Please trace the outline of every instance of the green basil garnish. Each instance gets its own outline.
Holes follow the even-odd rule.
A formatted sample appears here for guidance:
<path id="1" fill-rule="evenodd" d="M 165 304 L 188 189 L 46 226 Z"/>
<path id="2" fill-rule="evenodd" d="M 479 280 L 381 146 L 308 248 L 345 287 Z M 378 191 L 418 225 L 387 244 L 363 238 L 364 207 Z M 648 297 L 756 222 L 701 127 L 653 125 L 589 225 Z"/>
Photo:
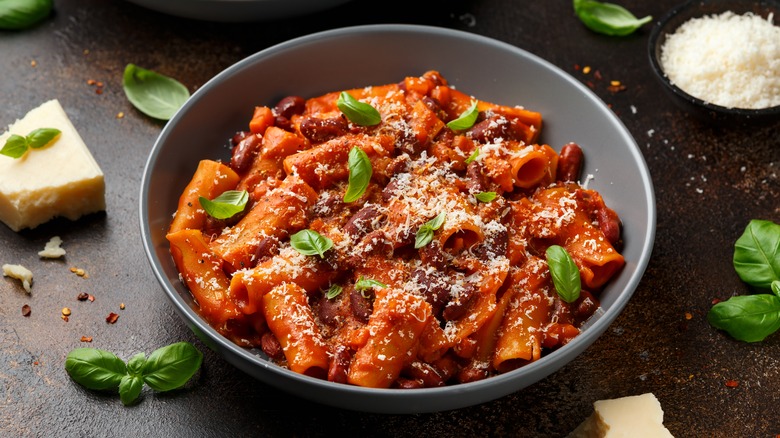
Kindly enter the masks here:
<path id="1" fill-rule="evenodd" d="M 53 0 L 4 0 L 0 2 L 0 29 L 17 30 L 28 28 L 39 22 L 49 16 L 51 12 Z"/>
<path id="2" fill-rule="evenodd" d="M 182 84 L 176 80 L 150 70 L 144 69 L 129 63 L 124 70 L 123 85 L 125 93 L 130 102 L 140 111 L 151 117 L 162 120 L 169 120 L 187 100 L 190 96 L 188 89 Z"/>
<path id="3" fill-rule="evenodd" d="M 248 192 L 245 190 L 241 191 L 229 190 L 224 192 L 213 200 L 209 200 L 203 196 L 199 197 L 199 201 L 201 205 L 208 214 L 216 219 L 227 219 L 243 211 L 248 201 Z"/>
<path id="4" fill-rule="evenodd" d="M 414 247 L 417 249 L 424 247 L 431 242 L 435 231 L 439 229 L 444 224 L 446 217 L 446 213 L 442 212 L 435 217 L 424 224 L 420 227 L 416 234 Z"/>
<path id="5" fill-rule="evenodd" d="M 343 199 L 346 203 L 353 202 L 361 197 L 367 188 L 373 173 L 371 162 L 366 153 L 361 149 L 357 147 L 353 147 L 349 152 L 348 161 L 349 174 L 348 187 Z"/>
<path id="6" fill-rule="evenodd" d="M 343 91 L 341 92 L 337 101 L 337 106 L 350 121 L 361 126 L 373 126 L 379 124 L 381 121 L 381 116 L 377 110 L 369 104 L 357 100 L 348 93 Z"/>
<path id="7" fill-rule="evenodd" d="M 324 236 L 313 230 L 308 229 L 304 229 L 292 235 L 290 242 L 292 247 L 300 253 L 304 255 L 318 255 L 322 258 L 324 258 L 324 253 L 330 249 L 333 245 L 332 240 Z"/>
<path id="8" fill-rule="evenodd" d="M 335 298 L 340 295 L 343 289 L 341 286 L 335 284 L 330 286 L 330 287 L 327 292 L 326 290 L 325 296 L 327 299 L 331 299 Z"/>
<path id="9" fill-rule="evenodd" d="M 554 286 L 561 298 L 568 303 L 572 303 L 579 298 L 581 290 L 581 281 L 579 269 L 574 261 L 566 249 L 558 245 L 551 245 L 546 251 L 546 257 L 548 265 L 552 278 Z"/>
<path id="10" fill-rule="evenodd" d="M 472 153 L 465 161 L 465 164 L 469 164 L 477 159 L 480 153 L 479 149 L 477 147 Z"/>
<path id="11" fill-rule="evenodd" d="M 497 197 L 497 193 L 492 191 L 488 191 L 490 192 L 481 192 L 476 194 L 475 197 L 479 202 L 487 203 L 492 201 L 493 200 Z"/>
<path id="12" fill-rule="evenodd" d="M 595 32 L 612 36 L 624 36 L 632 33 L 645 24 L 652 20 L 652 16 L 647 16 L 641 19 L 639 19 L 630 12 L 621 6 L 615 4 L 590 0 L 573 0 L 573 5 L 575 13 L 584 24 L 587 27 Z"/>
<path id="13" fill-rule="evenodd" d="M 742 281 L 754 287 L 771 291 L 773 294 L 763 293 L 741 296 L 734 296 L 725 301 L 714 304 L 706 316 L 711 325 L 728 333 L 735 339 L 747 342 L 759 342 L 780 329 L 780 225 L 764 220 L 751 220 L 743 233 L 735 244 L 733 263 L 736 272 Z"/>
<path id="14" fill-rule="evenodd" d="M 156 391 L 166 391 L 182 387 L 198 370 L 202 362 L 202 353 L 191 344 L 186 342 L 180 342 L 155 350 L 147 360 L 144 353 L 138 353 L 129 360 L 127 364 L 111 352 L 90 348 L 80 348 L 72 350 L 68 355 L 65 362 L 65 370 L 75 382 L 91 390 L 117 390 L 124 405 L 131 405 L 141 393 L 144 382 Z"/>
<path id="15" fill-rule="evenodd" d="M 469 129 L 473 126 L 478 116 L 479 112 L 477 109 L 477 101 L 472 101 L 472 102 L 469 108 L 461 114 L 458 118 L 447 123 L 447 126 L 451 129 L 455 131 L 461 131 Z"/>
<path id="16" fill-rule="evenodd" d="M 382 288 L 387 288 L 387 285 L 377 280 L 364 278 L 363 276 L 360 276 L 358 280 L 355 284 L 355 289 L 360 291 L 361 290 L 371 289 L 375 287 Z"/>
<path id="17" fill-rule="evenodd" d="M 0 154 L 8 156 L 15 159 L 22 157 L 31 148 L 36 149 L 41 148 L 55 141 L 61 134 L 60 130 L 53 128 L 40 128 L 34 130 L 25 137 L 14 134 L 8 137 L 4 146 L 0 150 Z"/>

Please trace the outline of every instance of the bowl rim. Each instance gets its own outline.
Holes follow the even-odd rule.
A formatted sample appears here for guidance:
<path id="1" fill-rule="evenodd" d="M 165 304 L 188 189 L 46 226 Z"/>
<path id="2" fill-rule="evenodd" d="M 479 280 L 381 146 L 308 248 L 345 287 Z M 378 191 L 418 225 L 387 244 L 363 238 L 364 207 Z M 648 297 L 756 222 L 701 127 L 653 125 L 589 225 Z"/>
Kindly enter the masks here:
<path id="1" fill-rule="evenodd" d="M 780 105 L 764 108 L 741 108 L 718 105 L 692 95 L 680 88 L 669 79 L 664 70 L 658 55 L 663 48 L 658 44 L 665 36 L 674 32 L 677 28 L 669 30 L 666 29 L 670 22 L 680 14 L 689 12 L 698 5 L 707 4 L 716 4 L 721 2 L 708 0 L 685 0 L 669 10 L 654 24 L 649 35 L 647 49 L 651 66 L 655 75 L 667 89 L 677 96 L 695 105 L 718 114 L 729 116 L 743 117 L 747 119 L 755 117 L 770 117 L 774 115 L 780 116 Z M 776 0 L 758 0 L 753 3 L 761 6 L 765 4 L 780 9 L 780 2 Z M 698 18 L 710 15 L 709 13 L 693 14 L 689 19 Z M 731 8 L 726 8 L 721 12 L 727 12 Z"/>
<path id="2" fill-rule="evenodd" d="M 656 209 L 654 189 L 647 164 L 635 140 L 623 123 L 612 111 L 604 111 L 629 146 L 629 151 L 638 165 L 638 177 L 647 197 L 646 234 L 639 236 L 640 258 L 631 262 L 635 267 L 625 286 L 609 309 L 598 308 L 601 313 L 597 320 L 567 345 L 549 353 L 538 360 L 512 371 L 474 382 L 454 384 L 443 387 L 414 389 L 370 388 L 331 382 L 299 374 L 275 364 L 257 354 L 258 350 L 241 347 L 220 334 L 203 320 L 185 301 L 169 281 L 155 252 L 150 224 L 146 219 L 149 213 L 151 172 L 172 129 L 198 102 L 200 98 L 219 83 L 245 68 L 279 52 L 294 49 L 299 45 L 346 37 L 356 38 L 365 33 L 394 32 L 404 34 L 434 35 L 486 44 L 528 59 L 554 72 L 580 90 L 585 96 L 606 108 L 606 104 L 590 89 L 547 60 L 511 44 L 488 37 L 459 30 L 427 25 L 405 24 L 370 24 L 344 27 L 321 31 L 297 37 L 271 46 L 242 59 L 220 72 L 196 91 L 163 128 L 150 152 L 143 170 L 140 192 L 139 219 L 144 250 L 153 272 L 164 291 L 188 326 L 212 349 L 217 349 L 222 358 L 256 378 L 272 386 L 283 388 L 274 378 L 283 382 L 289 379 L 293 384 L 309 386 L 314 385 L 329 392 L 334 398 L 340 395 L 357 398 L 358 402 L 337 404 L 308 398 L 318 402 L 356 411 L 402 414 L 444 411 L 480 404 L 498 398 L 487 394 L 486 388 L 503 386 L 512 389 L 499 395 L 505 396 L 546 378 L 573 360 L 598 339 L 622 311 L 636 290 L 649 263 L 656 235 Z M 518 387 L 510 383 L 521 374 L 535 374 L 542 376 L 528 384 Z M 384 398 L 387 405 L 394 408 L 377 408 L 361 405 L 360 400 Z M 437 398 L 439 406 L 432 408 L 422 407 L 409 400 Z M 267 378 L 260 378 L 246 370 L 254 366 L 259 366 L 272 372 Z M 234 356 L 229 358 L 224 352 L 228 352 Z M 201 334 L 209 336 L 207 341 Z"/>

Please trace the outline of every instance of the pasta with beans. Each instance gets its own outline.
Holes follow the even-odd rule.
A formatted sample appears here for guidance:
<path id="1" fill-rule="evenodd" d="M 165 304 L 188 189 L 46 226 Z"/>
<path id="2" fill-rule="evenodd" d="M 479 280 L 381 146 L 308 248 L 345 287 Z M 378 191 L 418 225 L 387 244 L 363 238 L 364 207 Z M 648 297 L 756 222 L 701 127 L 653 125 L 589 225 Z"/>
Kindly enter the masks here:
<path id="1" fill-rule="evenodd" d="M 566 344 L 580 333 L 580 327 L 599 307 L 598 293 L 623 267 L 620 219 L 597 192 L 577 183 L 584 153 L 576 143 L 561 145 L 560 152 L 540 141 L 542 114 L 524 108 L 493 104 L 458 91 L 436 70 L 408 77 L 397 83 L 336 91 L 312 98 L 288 96 L 273 106 L 256 106 L 246 129 L 232 137 L 232 155 L 229 163 L 203 158 L 183 192 L 167 234 L 173 259 L 204 320 L 239 346 L 261 349 L 270 360 L 293 371 L 333 382 L 376 388 L 422 388 L 469 382 L 517 369 Z M 575 264 L 582 282 L 579 297 L 569 302 L 558 294 L 545 251 L 555 244 L 565 249 Z M 229 192 L 245 195 L 246 204 L 241 212 L 219 220 L 202 203 Z M 349 112 L 366 110 L 378 113 L 377 121 L 365 123 Z"/>

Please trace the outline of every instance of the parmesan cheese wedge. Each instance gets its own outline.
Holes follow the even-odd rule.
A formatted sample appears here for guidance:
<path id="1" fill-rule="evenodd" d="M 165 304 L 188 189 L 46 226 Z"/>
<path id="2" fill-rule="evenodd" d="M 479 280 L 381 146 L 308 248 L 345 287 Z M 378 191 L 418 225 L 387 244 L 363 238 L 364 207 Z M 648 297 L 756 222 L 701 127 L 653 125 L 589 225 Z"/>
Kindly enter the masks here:
<path id="1" fill-rule="evenodd" d="M 0 154 L 0 220 L 14 231 L 35 227 L 56 217 L 62 217 L 75 220 L 87 214 L 105 210 L 105 185 L 103 173 L 57 99 L 48 101 L 26 114 L 24 118 L 15 122 L 0 138 L 0 148 L 13 133 L 24 137 L 37 128 L 55 128 L 61 131 L 61 136 L 50 144 L 42 148 L 29 150 L 24 156 L 16 159 Z"/>
<path id="2" fill-rule="evenodd" d="M 652 393 L 645 394 L 614 399 L 595 401 L 593 414 L 577 427 L 573 432 L 569 434 L 567 438 L 673 438 L 672 434 L 663 425 L 663 412 L 660 403 Z"/>

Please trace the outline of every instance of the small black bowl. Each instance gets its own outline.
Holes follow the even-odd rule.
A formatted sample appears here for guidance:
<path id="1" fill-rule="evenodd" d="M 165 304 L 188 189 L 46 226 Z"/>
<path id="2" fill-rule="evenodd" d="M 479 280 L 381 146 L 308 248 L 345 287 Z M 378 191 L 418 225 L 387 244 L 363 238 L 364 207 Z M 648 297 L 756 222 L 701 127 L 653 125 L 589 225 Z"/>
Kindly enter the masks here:
<path id="1" fill-rule="evenodd" d="M 664 71 L 661 61 L 661 52 L 668 36 L 690 19 L 719 14 L 729 11 L 739 15 L 749 12 L 759 15 L 766 19 L 771 15 L 773 24 L 777 25 L 780 18 L 780 2 L 773 0 L 758 0 L 754 1 L 736 0 L 689 0 L 675 7 L 660 19 L 654 26 L 649 36 L 648 51 L 651 66 L 656 76 L 673 99 L 681 108 L 701 119 L 719 124 L 745 124 L 750 125 L 780 122 L 780 105 L 761 109 L 730 108 L 710 103 L 689 94 L 673 84 Z"/>

